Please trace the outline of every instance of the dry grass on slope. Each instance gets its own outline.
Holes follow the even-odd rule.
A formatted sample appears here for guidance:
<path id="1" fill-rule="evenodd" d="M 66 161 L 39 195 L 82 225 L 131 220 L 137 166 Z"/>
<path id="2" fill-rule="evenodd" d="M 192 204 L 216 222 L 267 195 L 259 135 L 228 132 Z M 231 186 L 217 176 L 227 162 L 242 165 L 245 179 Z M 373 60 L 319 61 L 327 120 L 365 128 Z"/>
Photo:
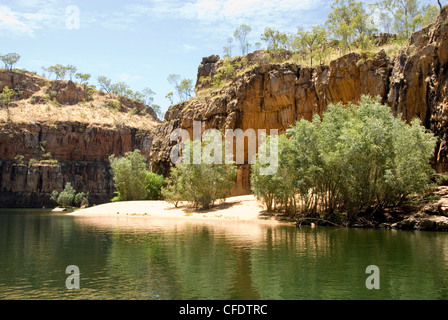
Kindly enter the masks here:
<path id="1" fill-rule="evenodd" d="M 42 123 L 75 122 L 86 123 L 93 126 L 106 126 L 112 128 L 118 128 L 124 126 L 147 130 L 153 129 L 158 123 L 151 114 L 150 112 L 146 112 L 144 104 L 123 100 L 116 96 L 98 91 L 94 91 L 89 101 L 83 100 L 73 104 L 64 104 L 58 103 L 56 99 L 52 99 L 48 93 L 49 83 L 54 80 L 43 79 L 48 83 L 42 86 L 39 90 L 33 93 L 31 97 L 22 99 L 15 99 L 10 103 L 8 108 L 0 108 L 0 125 L 3 123 Z"/>

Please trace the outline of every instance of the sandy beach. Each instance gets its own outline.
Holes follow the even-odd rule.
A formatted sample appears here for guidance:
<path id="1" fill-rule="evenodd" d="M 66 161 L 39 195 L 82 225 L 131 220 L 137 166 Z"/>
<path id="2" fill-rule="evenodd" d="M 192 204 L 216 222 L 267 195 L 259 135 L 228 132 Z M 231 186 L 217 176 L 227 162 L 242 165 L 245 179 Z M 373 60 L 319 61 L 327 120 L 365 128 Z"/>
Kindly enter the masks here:
<path id="1" fill-rule="evenodd" d="M 234 222 L 238 221 L 268 223 L 279 223 L 274 215 L 267 213 L 264 207 L 256 199 L 253 195 L 242 196 L 227 198 L 224 202 L 218 203 L 209 210 L 196 210 L 186 203 L 179 203 L 177 209 L 173 204 L 163 201 L 134 201 L 109 203 L 78 210 L 68 214 L 71 215 L 89 217 L 132 217 L 144 217 L 160 219 L 172 219 L 179 220 L 183 219 L 191 221 L 230 221 Z"/>

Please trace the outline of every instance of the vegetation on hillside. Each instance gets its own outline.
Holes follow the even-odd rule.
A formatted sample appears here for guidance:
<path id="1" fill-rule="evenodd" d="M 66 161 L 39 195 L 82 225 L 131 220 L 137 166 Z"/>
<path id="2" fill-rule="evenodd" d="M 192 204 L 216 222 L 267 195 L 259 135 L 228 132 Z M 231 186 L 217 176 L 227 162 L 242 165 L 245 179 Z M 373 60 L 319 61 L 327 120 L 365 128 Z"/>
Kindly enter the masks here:
<path id="1" fill-rule="evenodd" d="M 289 51 L 301 56 L 304 61 L 308 60 L 312 66 L 315 59 L 324 64 L 326 55 L 331 55 L 331 51 L 337 51 L 342 54 L 356 50 L 370 50 L 376 36 L 380 33 L 395 34 L 399 42 L 408 39 L 411 33 L 416 31 L 432 22 L 438 15 L 440 8 L 436 5 L 420 5 L 419 0 L 380 0 L 372 4 L 366 5 L 363 1 L 349 0 L 334 0 L 331 5 L 331 11 L 326 22 L 312 27 L 308 30 L 299 27 L 296 33 L 285 32 L 266 27 L 260 38 L 266 45 L 266 51 Z M 234 38 L 229 38 L 227 45 L 223 49 L 225 57 L 231 57 L 233 40 L 239 43 L 241 55 L 247 54 L 251 45 L 247 39 L 249 34 L 252 30 L 250 26 L 243 24 L 234 31 Z M 258 42 L 255 47 L 260 47 Z M 315 55 L 319 55 L 318 60 Z"/>

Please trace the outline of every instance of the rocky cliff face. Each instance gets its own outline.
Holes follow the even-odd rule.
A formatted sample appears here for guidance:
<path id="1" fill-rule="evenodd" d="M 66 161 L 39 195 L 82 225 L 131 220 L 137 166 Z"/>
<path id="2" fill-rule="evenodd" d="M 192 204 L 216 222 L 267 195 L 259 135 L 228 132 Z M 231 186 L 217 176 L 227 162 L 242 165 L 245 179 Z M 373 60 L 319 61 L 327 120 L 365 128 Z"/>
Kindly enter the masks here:
<path id="1" fill-rule="evenodd" d="M 393 70 L 390 80 L 390 90 L 387 96 L 387 102 L 396 114 L 401 113 L 405 119 L 409 120 L 415 117 L 419 117 L 424 125 L 438 136 L 439 140 L 434 161 L 435 168 L 440 172 L 448 172 L 448 137 L 447 133 L 448 115 L 448 8 L 444 8 L 435 23 L 413 34 L 409 40 L 407 47 L 396 56 L 393 62 Z"/>
<path id="2" fill-rule="evenodd" d="M 107 202 L 113 197 L 114 189 L 108 158 L 111 154 L 121 155 L 139 148 L 148 160 L 152 139 L 152 131 L 144 128 L 157 124 L 156 116 L 153 110 L 143 104 L 129 99 L 106 95 L 70 81 L 57 81 L 45 79 L 22 71 L 15 72 L 3 71 L 0 75 L 0 89 L 6 86 L 16 91 L 8 110 L 13 114 L 12 120 L 3 121 L 0 114 L 0 207 L 38 207 L 54 205 L 49 201 L 52 190 L 62 191 L 66 183 L 70 182 L 77 191 L 89 192 L 89 200 L 92 205 Z M 92 119 L 93 115 L 90 110 L 101 111 L 100 116 L 114 116 L 121 121 L 116 123 L 99 119 L 97 123 Z M 22 119 L 22 110 L 27 110 L 33 114 L 48 113 L 49 119 Z M 132 122 L 150 122 L 145 126 L 128 126 L 125 122 L 132 115 Z M 113 109 L 108 105 L 110 100 L 115 102 Z"/>
<path id="3" fill-rule="evenodd" d="M 152 133 L 130 128 L 123 128 L 119 130 L 108 128 L 91 126 L 82 123 L 70 122 L 69 123 L 39 124 L 8 124 L 0 126 L 0 173 L 0 202 L 2 207 L 37 207 L 48 206 L 52 204 L 49 200 L 50 195 L 53 190 L 61 191 L 69 181 L 76 190 L 90 192 L 90 203 L 102 203 L 110 201 L 114 191 L 108 156 L 112 154 L 121 155 L 139 148 L 148 159 L 152 140 Z"/>
<path id="4" fill-rule="evenodd" d="M 151 153 L 153 169 L 166 173 L 170 165 L 169 152 L 173 145 L 169 140 L 170 133 L 177 128 L 182 128 L 192 132 L 192 121 L 202 121 L 204 130 L 211 128 L 222 129 L 277 129 L 282 133 L 291 125 L 303 118 L 310 120 L 314 114 L 322 114 L 329 103 L 338 103 L 357 102 L 362 95 L 379 96 L 384 103 L 388 103 L 396 114 L 400 113 L 408 120 L 418 116 L 424 125 L 440 137 L 434 161 L 435 168 L 440 172 L 448 170 L 447 146 L 448 138 L 447 132 L 448 110 L 447 98 L 448 82 L 448 9 L 444 8 L 436 22 L 413 35 L 405 49 L 395 56 L 388 56 L 383 50 L 371 58 L 355 53 L 351 53 L 331 62 L 329 66 L 306 67 L 292 63 L 272 63 L 266 53 L 261 51 L 250 54 L 245 57 L 225 61 L 216 56 L 205 57 L 198 69 L 198 80 L 196 86 L 197 96 L 189 101 L 171 107 L 165 117 L 165 123 L 158 127 Z M 248 165 L 240 165 L 238 172 L 238 180 L 232 194 L 246 194 L 250 192 L 250 185 L 249 181 L 250 169 Z M 230 63 L 235 70 L 235 74 L 219 89 L 213 89 L 213 82 L 224 73 L 221 71 L 228 67 Z"/>
<path id="5" fill-rule="evenodd" d="M 316 68 L 306 67 L 290 63 L 274 64 L 259 64 L 263 51 L 248 55 L 250 68 L 221 89 L 212 91 L 210 95 L 202 99 L 193 99 L 170 108 L 165 117 L 166 122 L 157 129 L 152 151 L 153 167 L 168 169 L 170 147 L 169 134 L 178 127 L 192 132 L 193 121 L 201 121 L 205 129 L 256 129 L 276 129 L 283 134 L 288 127 L 303 118 L 311 120 L 314 114 L 322 114 L 329 103 L 344 102 L 355 102 L 364 94 L 379 96 L 386 101 L 389 86 L 388 81 L 394 62 L 383 52 L 368 60 L 358 54 L 352 53 L 332 62 L 329 66 L 320 66 Z M 250 165 L 241 165 L 238 169 L 238 181 L 232 193 L 236 195 L 250 193 Z M 204 74 L 204 70 L 211 70 L 210 79 L 214 77 L 213 71 L 220 68 L 211 66 L 206 58 L 206 65 L 202 64 L 199 68 L 199 74 Z"/>
<path id="6" fill-rule="evenodd" d="M 61 190 L 65 182 L 71 182 L 78 191 L 89 191 L 94 203 L 108 202 L 114 192 L 107 159 L 110 154 L 120 155 L 138 148 L 150 159 L 150 166 L 154 172 L 167 174 L 171 168 L 170 152 L 174 144 L 170 139 L 170 134 L 179 127 L 192 133 L 194 121 L 201 121 L 204 129 L 278 129 L 281 134 L 291 125 L 302 118 L 310 120 L 314 114 L 322 115 L 329 103 L 357 102 L 363 94 L 378 96 L 383 102 L 389 104 L 395 114 L 400 114 L 408 120 L 418 116 L 424 125 L 439 137 L 434 159 L 434 167 L 440 172 L 448 171 L 448 9 L 444 8 L 435 23 L 412 35 L 407 46 L 395 56 L 389 56 L 383 51 L 371 56 L 352 53 L 331 62 L 328 66 L 308 67 L 289 62 L 290 54 L 272 55 L 260 50 L 246 56 L 223 60 L 216 56 L 205 57 L 199 67 L 196 88 L 196 96 L 188 101 L 170 107 L 163 123 L 157 124 L 151 129 L 139 129 L 138 125 L 149 118 L 138 118 L 133 124 L 114 126 L 72 120 L 0 123 L 0 207 L 48 205 L 49 194 L 55 189 Z M 60 105 L 73 105 L 89 99 L 89 92 L 86 87 L 70 82 L 50 82 L 46 79 L 19 73 L 0 73 L 0 88 L 8 86 L 20 94 L 13 103 L 20 108 L 20 100 L 33 99 L 36 104 L 45 103 L 45 96 L 53 96 Z M 233 195 L 250 194 L 250 165 L 240 165 Z M 120 112 L 145 112 L 145 107 L 131 101 L 120 101 Z M 93 98 L 107 106 L 109 98 L 99 94 Z M 149 110 L 151 120 L 156 118 L 153 111 Z"/>

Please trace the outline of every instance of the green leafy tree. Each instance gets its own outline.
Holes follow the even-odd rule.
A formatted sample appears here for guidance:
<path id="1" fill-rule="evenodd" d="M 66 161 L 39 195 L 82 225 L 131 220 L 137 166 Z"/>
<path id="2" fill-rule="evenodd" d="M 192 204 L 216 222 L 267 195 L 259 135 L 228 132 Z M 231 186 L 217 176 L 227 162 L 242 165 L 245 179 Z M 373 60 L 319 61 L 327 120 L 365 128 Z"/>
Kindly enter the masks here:
<path id="1" fill-rule="evenodd" d="M 179 201 L 188 201 L 196 208 L 209 209 L 217 200 L 224 199 L 228 196 L 236 178 L 237 167 L 233 165 L 210 163 L 210 156 L 201 151 L 201 164 L 191 164 L 181 163 L 171 170 L 170 176 L 168 180 L 168 185 L 164 189 L 163 193 L 167 200 L 176 203 Z M 209 143 L 207 137 L 203 138 L 203 142 L 196 140 L 188 145 L 190 146 L 183 151 L 191 154 L 194 149 L 203 151 L 205 146 Z M 224 158 L 221 162 L 224 163 Z"/>
<path id="2" fill-rule="evenodd" d="M 7 86 L 5 86 L 0 94 L 0 106 L 3 107 L 8 107 L 12 97 L 15 95 L 15 91 Z"/>
<path id="3" fill-rule="evenodd" d="M 416 31 L 418 26 L 421 21 L 421 15 L 418 0 L 384 0 L 377 3 L 381 11 L 391 16 L 393 20 L 394 31 L 400 36 L 404 38 L 408 38 L 412 32 Z"/>
<path id="4" fill-rule="evenodd" d="M 110 93 L 120 96 L 128 96 L 132 95 L 132 91 L 128 91 L 130 90 L 129 85 L 124 82 L 121 81 L 121 82 L 111 84 L 110 89 Z"/>
<path id="5" fill-rule="evenodd" d="M 290 213 L 317 214 L 326 219 L 338 212 L 346 212 L 348 220 L 356 218 L 358 213 L 370 210 L 374 212 L 386 207 L 398 205 L 410 195 L 417 193 L 423 193 L 428 186 L 432 170 L 429 159 L 433 156 L 436 140 L 433 134 L 427 132 L 417 118 L 408 124 L 399 117 L 394 117 L 389 107 L 370 97 L 363 96 L 357 105 L 350 104 L 346 106 L 339 104 L 329 106 L 321 119 L 317 114 L 311 123 L 303 119 L 285 133 L 288 139 L 279 144 L 279 169 L 273 177 L 260 177 L 257 171 L 259 164 L 255 164 L 251 176 L 254 193 L 267 199 L 265 203 L 275 203 L 273 207 Z"/>
<path id="6" fill-rule="evenodd" d="M 227 41 L 227 46 L 224 46 L 223 49 L 224 53 L 224 57 L 232 57 L 232 53 L 233 39 L 232 37 L 229 37 Z"/>
<path id="7" fill-rule="evenodd" d="M 435 5 L 428 5 L 422 7 L 421 12 L 418 17 L 415 18 L 415 21 L 418 26 L 416 27 L 418 28 L 422 28 L 427 26 L 431 23 L 435 21 L 440 12 L 438 7 Z"/>
<path id="8" fill-rule="evenodd" d="M 147 87 L 145 87 L 142 91 L 143 103 L 144 103 L 148 106 L 152 106 L 153 104 L 155 92 L 149 88 Z"/>
<path id="9" fill-rule="evenodd" d="M 163 119 L 164 115 L 164 113 L 162 111 L 161 106 L 160 106 L 156 104 L 152 104 L 151 107 L 160 119 Z"/>
<path id="10" fill-rule="evenodd" d="M 111 167 L 111 171 L 117 196 L 112 199 L 112 201 L 123 201 L 146 200 L 147 196 L 147 193 L 145 181 L 147 175 L 146 160 L 143 155 L 141 155 L 140 150 L 133 150 L 135 151 L 126 153 L 124 157 L 117 157 L 114 155 L 109 156 L 109 160 Z"/>
<path id="11" fill-rule="evenodd" d="M 325 28 L 321 26 L 314 26 L 311 31 L 307 31 L 299 30 L 297 39 L 300 43 L 299 46 L 304 48 L 308 51 L 308 55 L 310 59 L 311 66 L 313 66 L 313 59 L 318 59 L 322 63 L 325 58 L 325 54 L 324 53 L 328 52 L 325 47 L 327 44 L 327 32 Z"/>
<path id="12" fill-rule="evenodd" d="M 335 38 L 341 40 L 343 51 L 351 51 L 352 44 L 357 40 L 361 43 L 365 43 L 367 38 L 374 30 L 374 26 L 372 18 L 368 15 L 362 2 L 353 0 L 335 0 L 331 6 L 332 10 L 328 16 L 327 25 L 329 30 Z"/>
<path id="13" fill-rule="evenodd" d="M 9 106 L 11 99 L 16 93 L 13 89 L 11 89 L 7 86 L 6 85 L 3 89 L 1 94 L 0 95 L 0 108 L 3 107 L 7 108 L 6 109 L 6 113 L 7 119 L 6 117 L 7 122 L 10 122 L 11 120 L 11 114 L 9 108 Z"/>
<path id="14" fill-rule="evenodd" d="M 68 66 L 65 66 L 66 71 L 70 81 L 72 81 L 73 77 L 73 75 L 74 77 L 77 71 L 77 68 L 75 66 L 71 65 L 66 65 Z"/>
<path id="15" fill-rule="evenodd" d="M 90 74 L 76 73 L 75 76 L 75 78 L 79 79 L 80 83 L 83 84 L 88 85 L 88 82 L 91 76 Z"/>
<path id="16" fill-rule="evenodd" d="M 145 188 L 147 192 L 147 195 L 146 199 L 149 200 L 160 200 L 162 196 L 162 188 L 165 184 L 165 180 L 163 176 L 148 171 L 146 174 L 145 181 Z"/>
<path id="17" fill-rule="evenodd" d="M 101 90 L 107 93 L 111 93 L 112 87 L 111 89 L 112 84 L 112 80 L 105 76 L 98 76 L 97 79 L 98 84 Z"/>
<path id="18" fill-rule="evenodd" d="M 71 207 L 75 206 L 79 207 L 81 205 L 82 201 L 84 198 L 88 199 L 88 193 L 83 192 L 77 193 L 75 189 L 74 189 L 69 181 L 65 185 L 64 190 L 60 193 L 58 193 L 55 189 L 52 193 L 50 199 L 59 205 L 65 207 Z"/>
<path id="19" fill-rule="evenodd" d="M 181 92 L 184 99 L 185 100 L 189 100 L 187 99 L 191 98 L 193 91 L 193 81 L 190 79 L 182 79 L 182 80 L 179 86 L 179 91 Z"/>
<path id="20" fill-rule="evenodd" d="M 19 61 L 21 57 L 19 54 L 15 53 L 8 53 L 8 54 L 0 56 L 0 58 L 4 64 L 6 69 L 11 70 L 12 70 L 14 65 Z"/>
<path id="21" fill-rule="evenodd" d="M 193 89 L 193 81 L 190 79 L 182 79 L 180 74 L 170 74 L 167 80 L 172 85 L 173 85 L 178 95 L 180 101 L 185 101 L 192 97 L 191 96 L 194 90 Z M 174 96 L 169 94 L 168 93 L 167 98 L 171 98 Z"/>
<path id="22" fill-rule="evenodd" d="M 186 190 L 187 176 L 182 174 L 183 172 L 182 168 L 173 168 L 170 173 L 169 177 L 166 178 L 166 184 L 162 188 L 161 192 L 166 201 L 173 204 L 177 209 L 179 202 L 187 200 L 187 196 L 185 190 Z"/>
<path id="23" fill-rule="evenodd" d="M 283 179 L 288 177 L 284 175 L 285 171 L 283 170 L 285 162 L 280 162 L 280 168 L 277 169 L 277 173 L 272 175 L 261 174 L 263 169 L 269 166 L 270 152 L 271 149 L 265 146 L 270 146 L 272 138 L 268 137 L 265 144 L 260 147 L 266 149 L 266 152 L 260 152 L 257 156 L 255 163 L 251 167 L 251 189 L 258 200 L 266 206 L 268 211 L 273 211 L 280 198 L 279 195 L 283 194 L 283 190 L 288 189 L 286 185 L 286 181 Z M 283 154 L 289 141 L 283 134 L 279 139 L 279 145 L 278 150 L 279 156 Z"/>
<path id="24" fill-rule="evenodd" d="M 170 92 L 166 94 L 165 98 L 169 100 L 171 105 L 175 104 L 174 103 L 174 98 L 173 100 L 174 93 L 172 92 Z"/>
<path id="25" fill-rule="evenodd" d="M 288 45 L 288 38 L 286 34 L 268 27 L 266 27 L 263 34 L 262 34 L 260 39 L 266 42 L 267 44 L 267 49 L 270 50 L 275 51 L 282 50 L 280 49 L 286 50 Z"/>
<path id="26" fill-rule="evenodd" d="M 48 67 L 47 70 L 50 74 L 52 74 L 54 73 L 56 77 L 55 79 L 58 80 L 63 80 L 65 77 L 67 73 L 67 67 L 62 65 L 63 64 L 56 64 L 56 65 Z"/>
<path id="27" fill-rule="evenodd" d="M 241 24 L 234 32 L 234 37 L 239 44 L 240 44 L 241 54 L 244 55 L 248 53 L 249 44 L 247 40 L 248 35 L 251 31 L 252 30 L 250 26 L 246 24 Z"/>

